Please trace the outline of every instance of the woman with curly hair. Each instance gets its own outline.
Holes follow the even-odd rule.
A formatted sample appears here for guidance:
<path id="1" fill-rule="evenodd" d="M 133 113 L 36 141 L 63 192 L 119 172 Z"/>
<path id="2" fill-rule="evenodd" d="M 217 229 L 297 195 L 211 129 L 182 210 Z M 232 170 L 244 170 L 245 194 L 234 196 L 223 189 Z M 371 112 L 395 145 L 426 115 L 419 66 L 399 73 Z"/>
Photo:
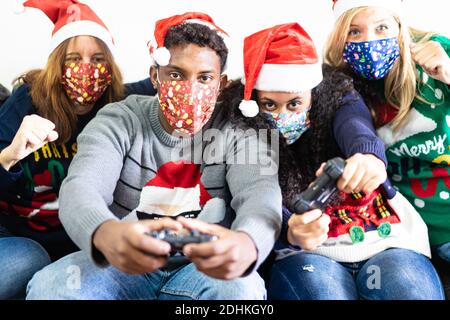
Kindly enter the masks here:
<path id="1" fill-rule="evenodd" d="M 361 0 L 355 1 L 339 0 L 334 3 L 336 22 L 327 44 L 325 58 L 327 63 L 338 68 L 353 78 L 357 91 L 361 94 L 373 114 L 379 136 L 385 143 L 388 162 L 388 174 L 394 184 L 416 208 L 428 226 L 431 247 L 439 256 L 450 264 L 450 191 L 450 41 L 447 37 L 431 32 L 426 32 L 407 27 L 402 16 L 402 7 L 401 0 L 377 1 Z"/>
<path id="2" fill-rule="evenodd" d="M 361 98 L 354 90 L 351 78 L 330 67 L 320 65 L 313 41 L 297 23 L 276 26 L 256 33 L 245 39 L 244 54 L 245 86 L 238 81 L 230 84 L 220 98 L 231 121 L 241 129 L 277 129 L 280 133 L 280 155 L 279 180 L 284 199 L 283 229 L 275 248 L 276 258 L 270 273 L 269 286 L 269 298 L 277 299 L 443 299 L 443 292 L 439 279 L 429 259 L 430 253 L 426 226 L 414 208 L 390 184 L 386 177 L 384 145 L 376 136 L 370 113 Z M 346 158 L 346 165 L 343 174 L 336 184 L 340 192 L 324 211 L 314 210 L 301 214 L 293 214 L 289 209 L 289 204 L 295 195 L 305 190 L 320 172 L 325 161 L 336 156 Z"/>

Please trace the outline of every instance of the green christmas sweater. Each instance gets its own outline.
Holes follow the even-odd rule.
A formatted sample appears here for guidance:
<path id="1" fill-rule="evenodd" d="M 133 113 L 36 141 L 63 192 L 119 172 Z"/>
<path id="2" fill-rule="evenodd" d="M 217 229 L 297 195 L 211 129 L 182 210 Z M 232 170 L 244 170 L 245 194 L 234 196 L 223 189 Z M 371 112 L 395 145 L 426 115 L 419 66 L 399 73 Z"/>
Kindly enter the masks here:
<path id="1" fill-rule="evenodd" d="M 394 133 L 389 124 L 379 128 L 378 133 L 386 145 L 386 153 L 388 161 L 388 172 L 396 188 L 413 204 L 428 226 L 431 246 L 450 242 L 450 106 L 450 89 L 449 85 L 436 80 L 427 75 L 420 66 L 417 66 L 419 79 L 417 88 L 419 95 L 430 103 L 425 103 L 416 99 L 413 103 L 407 118 L 406 125 L 398 131 Z M 439 42 L 450 56 L 450 39 L 442 36 L 435 36 L 430 39 Z"/>

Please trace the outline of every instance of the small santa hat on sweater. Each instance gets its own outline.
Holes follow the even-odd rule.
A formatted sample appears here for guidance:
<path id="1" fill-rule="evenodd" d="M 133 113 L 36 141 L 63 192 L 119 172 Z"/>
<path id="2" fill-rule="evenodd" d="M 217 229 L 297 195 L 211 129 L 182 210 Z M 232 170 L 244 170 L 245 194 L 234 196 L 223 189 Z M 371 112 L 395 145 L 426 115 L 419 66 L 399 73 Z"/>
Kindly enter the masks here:
<path id="1" fill-rule="evenodd" d="M 112 52 L 114 52 L 114 42 L 111 33 L 103 22 L 88 5 L 81 3 L 76 0 L 28 0 L 23 3 L 20 1 L 14 11 L 18 14 L 24 12 L 26 7 L 39 9 L 44 12 L 47 16 L 55 25 L 52 33 L 52 37 L 50 47 L 50 52 L 53 52 L 61 43 L 70 38 L 83 35 L 93 36 L 103 41 Z"/>
<path id="2" fill-rule="evenodd" d="M 306 31 L 297 23 L 290 23 L 275 26 L 271 28 L 260 31 L 246 38 L 244 42 L 244 70 L 245 80 L 244 99 L 240 104 L 239 108 L 245 117 L 255 117 L 259 112 L 259 108 L 256 102 L 250 99 L 254 89 L 265 91 L 282 92 L 302 92 L 307 91 L 317 86 L 323 79 L 321 62 L 320 61 L 313 41 Z"/>
<path id="3" fill-rule="evenodd" d="M 165 211 L 171 208 L 171 215 L 189 211 L 198 211 L 212 198 L 201 181 L 202 174 L 199 165 L 180 160 L 176 162 L 169 162 L 161 166 L 154 177 L 147 182 L 142 191 L 138 211 L 168 215 Z"/>
<path id="4" fill-rule="evenodd" d="M 333 0 L 333 9 L 335 16 L 336 21 L 343 14 L 347 11 L 359 7 L 382 7 L 388 9 L 392 11 L 398 15 L 401 15 L 402 9 L 402 0 Z"/>
<path id="5" fill-rule="evenodd" d="M 150 54 L 155 62 L 160 66 L 164 66 L 168 65 L 171 57 L 168 49 L 164 47 L 165 38 L 170 28 L 186 23 L 192 23 L 201 24 L 207 26 L 212 30 L 216 30 L 219 36 L 221 36 L 225 43 L 227 45 L 228 35 L 224 30 L 217 26 L 209 15 L 198 12 L 189 12 L 182 14 L 169 17 L 156 22 L 154 33 L 154 38 L 149 43 L 149 48 Z"/>

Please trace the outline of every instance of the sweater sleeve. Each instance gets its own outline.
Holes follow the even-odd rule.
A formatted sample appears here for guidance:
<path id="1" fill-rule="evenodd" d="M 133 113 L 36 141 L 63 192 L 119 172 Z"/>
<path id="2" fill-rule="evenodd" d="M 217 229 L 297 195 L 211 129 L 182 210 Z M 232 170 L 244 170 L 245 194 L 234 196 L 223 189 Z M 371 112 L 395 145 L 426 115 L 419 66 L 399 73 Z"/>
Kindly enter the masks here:
<path id="1" fill-rule="evenodd" d="M 8 98 L 11 95 L 8 89 L 6 88 L 1 84 L 0 85 L 0 108 L 3 104 Z"/>
<path id="2" fill-rule="evenodd" d="M 282 198 L 281 191 L 278 182 L 278 168 L 276 159 L 277 153 L 255 135 L 245 136 L 241 135 L 228 145 L 227 156 L 227 169 L 226 178 L 232 197 L 231 206 L 236 213 L 236 217 L 231 227 L 232 230 L 245 232 L 252 238 L 258 251 L 258 255 L 256 263 L 248 269 L 245 275 L 258 268 L 270 253 L 279 234 L 281 226 Z M 256 161 L 250 160 L 256 155 Z"/>
<path id="3" fill-rule="evenodd" d="M 0 166 L 0 191 L 8 189 L 11 186 L 21 177 L 23 172 L 22 168 L 19 163 L 8 171 L 7 171 L 2 167 L 4 166 Z"/>
<path id="4" fill-rule="evenodd" d="M 113 194 L 123 166 L 123 160 L 129 149 L 134 136 L 134 129 L 137 121 L 125 105 L 119 102 L 108 105 L 101 109 L 93 120 L 89 123 L 78 137 L 78 151 L 71 164 L 67 176 L 62 185 L 60 195 L 60 219 L 70 237 L 79 247 L 92 257 L 95 262 L 100 264 L 105 262 L 102 257 L 92 244 L 92 237 L 99 226 L 106 221 L 119 219 L 108 209 L 113 201 Z"/>
<path id="5" fill-rule="evenodd" d="M 32 104 L 31 98 L 28 93 L 28 86 L 24 85 L 15 91 L 0 109 L 0 151 L 9 146 L 13 140 L 25 116 L 29 115 L 34 113 L 34 108 Z M 20 162 L 8 171 L 6 171 L 0 164 L 0 191 L 5 190 L 12 186 L 22 175 L 22 169 Z"/>
<path id="6" fill-rule="evenodd" d="M 281 229 L 280 236 L 277 241 L 276 245 L 276 249 L 278 250 L 288 248 L 292 250 L 301 250 L 301 248 L 297 246 L 295 246 L 289 243 L 288 238 L 288 233 L 289 227 L 288 223 L 293 213 L 287 208 L 288 207 L 283 206 L 282 215 L 282 224 Z"/>
<path id="7" fill-rule="evenodd" d="M 125 84 L 125 97 L 129 96 L 130 95 L 140 95 L 155 96 L 156 94 L 157 93 L 150 80 L 150 78 L 146 78 L 146 79 L 137 82 L 129 83 Z"/>
<path id="8" fill-rule="evenodd" d="M 347 158 L 357 153 L 368 154 L 372 154 L 380 159 L 387 165 L 387 159 L 385 153 L 385 146 L 381 139 L 377 136 L 371 115 L 367 107 L 362 99 L 359 95 L 350 94 L 344 97 L 342 105 L 336 112 L 333 124 L 333 131 L 336 141 L 344 155 Z"/>

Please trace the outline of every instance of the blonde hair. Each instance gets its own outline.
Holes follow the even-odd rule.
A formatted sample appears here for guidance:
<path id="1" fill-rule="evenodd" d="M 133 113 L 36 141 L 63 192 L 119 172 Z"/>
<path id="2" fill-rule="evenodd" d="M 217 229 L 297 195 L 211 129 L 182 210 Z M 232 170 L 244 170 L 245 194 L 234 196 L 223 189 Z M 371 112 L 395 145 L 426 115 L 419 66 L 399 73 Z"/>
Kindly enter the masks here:
<path id="1" fill-rule="evenodd" d="M 406 116 L 411 108 L 411 105 L 415 99 L 425 102 L 427 102 L 419 96 L 417 88 L 418 78 L 418 71 L 411 55 L 409 47 L 411 42 L 420 43 L 428 41 L 435 33 L 422 31 L 407 27 L 401 20 L 399 16 L 394 15 L 395 20 L 399 23 L 399 37 L 400 56 L 394 64 L 392 69 L 385 78 L 384 94 L 388 103 L 395 107 L 398 111 L 396 117 L 392 120 L 391 124 L 394 130 L 398 130 L 404 125 Z M 335 67 L 341 68 L 345 68 L 347 64 L 343 59 L 343 54 L 344 48 L 350 28 L 351 23 L 356 15 L 367 9 L 367 7 L 361 7 L 348 10 L 336 21 L 334 29 L 330 35 L 325 46 L 325 62 Z M 371 107 L 373 116 L 377 119 L 377 115 L 372 105 Z"/>
<path id="2" fill-rule="evenodd" d="M 71 38 L 61 43 L 51 54 L 44 69 L 31 70 L 18 78 L 13 82 L 17 86 L 25 83 L 30 85 L 30 93 L 33 104 L 36 108 L 39 115 L 53 122 L 59 135 L 57 143 L 66 143 L 76 131 L 78 117 L 73 106 L 73 102 L 69 100 L 62 85 L 62 74 L 68 48 Z M 106 97 L 105 102 L 109 103 L 121 100 L 123 98 L 124 90 L 122 76 L 119 68 L 114 59 L 112 54 L 106 45 L 101 39 L 94 38 L 104 53 L 106 62 L 110 65 L 112 78 L 112 82 L 103 95 Z"/>

